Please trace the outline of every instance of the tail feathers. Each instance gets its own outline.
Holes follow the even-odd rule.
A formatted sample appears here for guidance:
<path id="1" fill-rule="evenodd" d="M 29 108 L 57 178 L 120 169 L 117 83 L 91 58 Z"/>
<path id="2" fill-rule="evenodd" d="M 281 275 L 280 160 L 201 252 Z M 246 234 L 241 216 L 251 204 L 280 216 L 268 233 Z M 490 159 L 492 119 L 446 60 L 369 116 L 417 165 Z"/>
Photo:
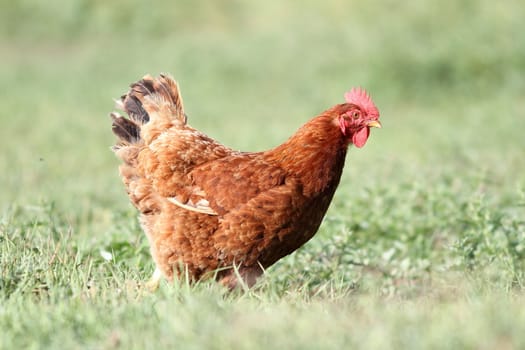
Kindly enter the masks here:
<path id="1" fill-rule="evenodd" d="M 110 114 L 113 122 L 112 125 L 112 130 L 114 134 L 118 137 L 119 141 L 118 145 L 138 143 L 140 139 L 140 127 L 135 121 L 131 119 L 127 119 L 119 114 L 115 112 Z"/>
<path id="2" fill-rule="evenodd" d="M 117 102 L 117 107 L 125 111 L 129 116 L 132 120 L 141 125 L 145 124 L 149 121 L 149 117 L 148 113 L 144 109 L 142 103 L 136 95 L 132 94 L 132 90 L 125 95 L 121 96 L 121 100 Z"/>
<path id="3" fill-rule="evenodd" d="M 134 144 L 141 142 L 141 126 L 150 122 L 153 116 L 153 123 L 157 122 L 161 125 L 176 122 L 186 124 L 186 117 L 183 106 L 183 102 L 178 85 L 171 77 L 161 74 L 157 79 L 149 75 L 144 76 L 141 80 L 131 85 L 129 91 L 118 100 L 116 102 L 116 107 L 125 111 L 129 118 L 124 117 L 117 113 L 111 113 L 111 117 L 113 121 L 112 129 L 114 134 L 118 137 L 118 142 L 114 149 L 127 145 Z"/>

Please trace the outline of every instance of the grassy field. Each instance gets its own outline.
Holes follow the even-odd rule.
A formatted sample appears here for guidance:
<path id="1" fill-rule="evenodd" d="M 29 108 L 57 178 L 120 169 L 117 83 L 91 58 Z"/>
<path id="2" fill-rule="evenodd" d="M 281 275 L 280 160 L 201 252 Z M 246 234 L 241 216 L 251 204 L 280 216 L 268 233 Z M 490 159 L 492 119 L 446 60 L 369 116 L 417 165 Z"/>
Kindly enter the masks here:
<path id="1" fill-rule="evenodd" d="M 48 348 L 137 349 L 149 348 L 206 349 L 354 349 L 525 349 L 525 44 L 525 6 L 519 0 L 419 2 L 374 1 L 304 1 L 247 3 L 235 0 L 209 2 L 161 1 L 152 4 L 142 1 L 0 1 L 0 137 L 3 141 L 0 163 L 0 349 Z M 145 293 L 140 286 L 154 270 L 146 242 L 117 173 L 118 162 L 109 149 L 114 140 L 108 115 L 113 109 L 112 99 L 126 91 L 127 85 L 147 73 L 169 72 L 179 80 L 191 124 L 228 145 L 243 150 L 263 150 L 283 142 L 301 123 L 342 99 L 343 93 L 353 86 L 367 87 L 382 113 L 383 130 L 374 130 L 365 149 L 351 149 L 340 187 L 317 236 L 297 252 L 274 265 L 254 291 L 229 294 L 212 282 L 163 284 L 156 294 Z"/>

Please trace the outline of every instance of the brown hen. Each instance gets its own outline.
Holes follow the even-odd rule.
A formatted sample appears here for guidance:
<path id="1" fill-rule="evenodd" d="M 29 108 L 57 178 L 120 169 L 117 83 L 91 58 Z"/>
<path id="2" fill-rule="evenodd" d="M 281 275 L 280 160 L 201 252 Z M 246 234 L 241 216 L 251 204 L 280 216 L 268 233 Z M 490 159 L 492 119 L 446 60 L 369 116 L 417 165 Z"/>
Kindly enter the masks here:
<path id="1" fill-rule="evenodd" d="M 345 95 L 346 103 L 336 105 L 310 120 L 282 145 L 264 152 L 238 152 L 226 147 L 188 125 L 177 83 L 168 76 L 162 75 L 158 78 L 147 76 L 132 85 L 128 92 L 116 104 L 129 115 L 129 119 L 112 112 L 113 131 L 119 139 L 113 150 L 123 163 L 120 167 L 120 173 L 131 201 L 140 213 L 140 222 L 149 242 L 156 269 L 148 287 L 155 288 L 163 275 L 169 280 L 182 274 L 194 281 L 208 277 L 214 277 L 229 288 L 235 288 L 241 277 L 245 285 L 252 286 L 265 269 L 303 245 L 316 233 L 327 210 L 340 180 L 348 146 L 352 144 L 363 147 L 369 135 L 370 127 L 380 127 L 378 110 L 364 90 L 354 89 Z"/>

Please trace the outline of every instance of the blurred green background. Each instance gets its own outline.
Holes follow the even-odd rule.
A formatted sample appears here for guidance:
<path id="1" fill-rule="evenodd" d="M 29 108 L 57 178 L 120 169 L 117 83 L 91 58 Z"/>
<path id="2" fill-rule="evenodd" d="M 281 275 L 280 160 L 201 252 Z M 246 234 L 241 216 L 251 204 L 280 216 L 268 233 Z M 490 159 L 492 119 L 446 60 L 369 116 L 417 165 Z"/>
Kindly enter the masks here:
<path id="1" fill-rule="evenodd" d="M 113 140 L 107 115 L 113 108 L 113 99 L 126 91 L 128 84 L 147 74 L 170 73 L 180 82 L 191 124 L 228 145 L 245 150 L 263 150 L 284 141 L 301 123 L 342 99 L 343 93 L 354 85 L 368 88 L 381 112 L 384 130 L 375 130 L 367 149 L 350 151 L 348 171 L 389 181 L 387 174 L 408 167 L 420 168 L 422 173 L 478 171 L 494 174 L 499 186 L 514 188 L 523 179 L 525 62 L 524 7 L 519 1 L 462 1 L 402 3 L 395 1 L 303 1 L 246 3 L 241 1 L 159 1 L 151 4 L 143 1 L 2 1 L 0 15 L 0 92 L 0 137 L 5 141 L 0 157 L 1 203 L 31 203 L 42 200 L 54 200 L 69 209 L 103 207 L 126 203 L 116 173 L 117 161 L 108 149 Z"/>
<path id="2" fill-rule="evenodd" d="M 143 347 L 229 348 L 241 344 L 264 348 L 283 341 L 293 348 L 341 348 L 342 344 L 374 348 L 517 348 L 525 346 L 523 289 L 525 284 L 525 8 L 523 0 L 484 1 L 381 1 L 305 0 L 253 2 L 234 0 L 200 1 L 0 0 L 0 208 L 3 214 L 0 220 L 0 326 L 7 349 L 41 345 L 76 348 L 87 344 L 96 348 Z M 226 297 L 208 284 L 184 291 L 164 286 L 156 296 L 138 297 L 135 286 L 153 270 L 145 240 L 117 173 L 118 161 L 109 149 L 114 141 L 108 115 L 114 109 L 113 101 L 145 74 L 168 72 L 180 82 L 190 124 L 231 147 L 247 151 L 267 149 L 281 143 L 304 122 L 343 99 L 343 93 L 355 85 L 367 88 L 381 112 L 382 130 L 374 130 L 365 148 L 350 150 L 341 184 L 318 235 L 297 253 L 284 259 L 269 271 L 261 289 L 238 299 Z M 115 260 L 107 261 L 100 252 L 111 252 Z"/>

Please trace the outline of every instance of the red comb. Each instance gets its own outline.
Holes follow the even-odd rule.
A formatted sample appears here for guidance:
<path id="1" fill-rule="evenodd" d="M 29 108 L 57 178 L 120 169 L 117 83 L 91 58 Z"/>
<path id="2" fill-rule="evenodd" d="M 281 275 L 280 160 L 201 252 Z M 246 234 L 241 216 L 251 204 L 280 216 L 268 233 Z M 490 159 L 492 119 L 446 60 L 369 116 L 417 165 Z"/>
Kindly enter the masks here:
<path id="1" fill-rule="evenodd" d="M 349 103 L 355 104 L 365 111 L 367 115 L 375 118 L 379 118 L 379 111 L 371 99 L 368 93 L 364 89 L 360 88 L 353 88 L 348 92 L 346 92 L 344 96 L 346 101 Z"/>

